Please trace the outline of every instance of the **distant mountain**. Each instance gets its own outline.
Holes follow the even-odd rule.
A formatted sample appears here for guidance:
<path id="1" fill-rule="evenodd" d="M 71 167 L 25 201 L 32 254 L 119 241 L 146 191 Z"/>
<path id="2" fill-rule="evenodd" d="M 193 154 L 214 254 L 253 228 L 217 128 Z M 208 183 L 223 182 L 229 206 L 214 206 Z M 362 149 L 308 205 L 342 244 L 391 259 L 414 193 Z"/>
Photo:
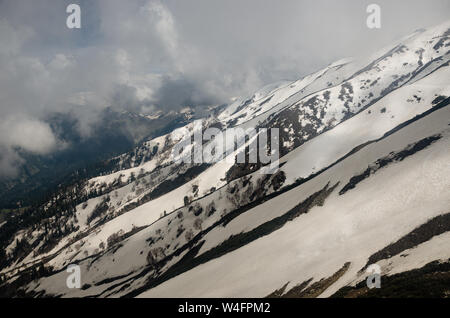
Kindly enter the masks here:
<path id="1" fill-rule="evenodd" d="M 215 115 L 204 116 L 201 129 L 218 128 L 224 133 L 228 128 L 278 128 L 281 154 L 278 171 L 272 174 L 262 174 L 264 163 L 244 164 L 225 159 L 217 163 L 185 163 L 174 160 L 172 152 L 183 138 L 192 136 L 196 127 L 192 121 L 141 143 L 133 150 L 106 160 L 109 172 L 76 180 L 58 188 L 44 204 L 36 204 L 26 212 L 7 219 L 0 226 L 2 295 L 76 297 L 312 297 L 429 296 L 448 297 L 450 258 L 450 196 L 450 106 L 450 22 L 415 33 L 365 59 L 347 59 L 336 62 L 317 72 L 291 83 L 282 82 L 265 87 L 248 98 L 238 98 Z M 83 286 L 79 289 L 67 289 L 65 268 L 71 263 L 80 266 Z M 369 290 L 365 284 L 368 267 L 377 264 L 382 276 L 382 290 Z M 423 283 L 426 274 L 429 286 L 420 290 L 413 283 Z M 250 151 L 246 144 L 229 156 Z M 205 142 L 203 146 L 215 146 L 217 139 Z"/>
<path id="2" fill-rule="evenodd" d="M 19 150 L 21 156 L 26 163 L 20 167 L 19 175 L 13 177 L 0 179 L 0 208 L 13 209 L 26 206 L 38 200 L 42 200 L 45 196 L 54 191 L 57 185 L 71 183 L 76 179 L 80 178 L 80 174 L 85 177 L 91 177 L 101 173 L 109 172 L 109 167 L 104 161 L 120 154 L 131 150 L 145 139 L 155 137 L 166 133 L 189 122 L 195 115 L 192 110 L 167 114 L 160 113 L 152 115 L 137 114 L 130 112 L 118 112 L 108 108 L 103 113 L 88 137 L 81 137 L 77 128 L 77 120 L 69 114 L 63 113 L 55 113 L 48 116 L 47 121 L 60 140 L 64 141 L 68 145 L 66 148 L 49 155 L 35 155 Z"/>

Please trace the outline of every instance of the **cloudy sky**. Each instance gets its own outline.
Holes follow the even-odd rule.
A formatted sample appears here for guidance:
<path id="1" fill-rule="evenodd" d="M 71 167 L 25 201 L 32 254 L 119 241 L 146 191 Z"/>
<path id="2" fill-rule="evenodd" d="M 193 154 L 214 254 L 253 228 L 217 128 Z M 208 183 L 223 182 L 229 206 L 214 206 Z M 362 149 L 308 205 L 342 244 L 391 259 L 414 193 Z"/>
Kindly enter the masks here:
<path id="1" fill-rule="evenodd" d="M 268 83 L 286 79 L 296 79 L 315 71 L 340 58 L 361 55 L 382 47 L 420 28 L 437 24 L 449 18 L 450 0 L 417 1 L 413 0 L 380 1 L 348 0 L 149 0 L 59 0 L 0 0 L 0 175 L 10 174 L 21 161 L 15 150 L 19 147 L 36 154 L 46 154 L 64 147 L 64 142 L 57 139 L 44 119 L 50 112 L 71 112 L 78 117 L 80 134 L 87 135 L 99 111 L 107 106 L 141 112 L 149 112 L 159 109 L 166 111 L 188 106 L 195 107 L 227 102 L 232 97 L 246 95 Z M 382 7 L 382 29 L 372 31 L 366 27 L 366 6 L 374 2 Z M 71 2 L 81 5 L 81 29 L 68 29 L 66 8 Z"/>

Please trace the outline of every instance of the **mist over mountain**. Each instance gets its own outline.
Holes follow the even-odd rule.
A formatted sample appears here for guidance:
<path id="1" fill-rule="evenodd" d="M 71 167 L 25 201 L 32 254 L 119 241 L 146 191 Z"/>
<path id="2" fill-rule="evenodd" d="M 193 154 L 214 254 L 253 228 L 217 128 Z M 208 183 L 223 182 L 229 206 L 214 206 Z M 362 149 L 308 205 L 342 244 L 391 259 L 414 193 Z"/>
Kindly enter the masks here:
<path id="1" fill-rule="evenodd" d="M 71 1 L 36 0 L 31 3 L 26 0 L 0 1 L 0 176 L 19 176 L 27 159 L 19 149 L 37 156 L 47 156 L 63 150 L 67 146 L 45 119 L 52 113 L 70 114 L 78 120 L 77 129 L 80 136 L 88 136 L 100 122 L 103 110 L 109 107 L 119 111 L 142 113 L 178 111 L 186 107 L 206 110 L 211 106 L 228 104 L 231 98 L 249 95 L 264 86 L 282 80 L 293 80 L 311 73 L 343 57 L 365 55 L 417 29 L 442 22 L 448 17 L 449 5 L 447 0 L 419 1 L 377 1 L 383 9 L 382 29 L 372 30 L 365 27 L 366 8 L 370 1 L 283 1 L 267 0 L 225 1 L 213 0 L 167 1 L 149 0 L 122 1 L 118 0 L 78 1 L 82 11 L 82 29 L 67 29 L 66 24 L 66 7 Z"/>
<path id="2" fill-rule="evenodd" d="M 95 127 L 90 128 L 88 135 L 80 135 L 79 130 L 79 122 L 76 116 L 69 113 L 57 113 L 51 114 L 43 120 L 51 129 L 55 136 L 61 142 L 61 148 L 49 154 L 38 154 L 19 148 L 15 150 L 20 158 L 14 167 L 9 168 L 10 175 L 0 177 L 0 209 L 12 209 L 28 206 L 32 203 L 43 200 L 62 184 L 68 184 L 79 178 L 92 176 L 109 171 L 107 160 L 124 152 L 128 152 L 145 139 L 158 136 L 166 133 L 185 124 L 195 118 L 194 112 L 186 113 L 175 112 L 164 114 L 146 115 L 124 111 L 118 111 L 108 108 L 98 114 L 99 119 Z"/>
<path id="3" fill-rule="evenodd" d="M 450 21 L 419 29 L 365 55 L 331 61 L 292 80 L 278 80 L 245 94 L 235 96 L 223 105 L 212 100 L 198 108 L 185 108 L 173 113 L 154 108 L 150 113 L 119 112 L 114 107 L 91 133 L 95 138 L 77 140 L 70 127 L 70 117 L 60 115 L 46 121 L 59 140 L 69 140 L 80 149 L 90 145 L 107 158 L 87 174 L 81 169 L 41 200 L 0 218 L 0 295 L 6 297 L 260 297 L 283 298 L 338 297 L 449 297 L 450 235 L 449 201 L 450 175 Z M 164 38 L 176 61 L 181 60 L 174 31 L 175 20 L 160 2 L 150 2 L 150 11 L 163 19 L 155 27 L 173 36 Z M 258 139 L 266 128 L 279 136 L 266 144 L 249 137 L 241 144 L 233 140 L 219 147 L 228 130 L 237 129 L 256 129 Z M 186 140 L 191 142 L 181 150 L 190 157 L 199 148 L 223 153 L 218 161 L 180 161 L 175 150 Z M 68 288 L 66 268 L 77 265 L 83 282 L 78 288 Z M 375 267 L 381 272 L 383 288 L 370 289 L 366 282 L 368 270 Z M 120 139 L 112 148 L 104 147 L 119 134 L 137 146 L 116 156 L 111 153 L 120 150 Z M 273 164 L 261 161 L 261 153 L 273 153 L 278 143 L 280 156 L 275 171 L 266 169 Z M 252 151 L 259 154 L 257 162 L 238 162 L 240 153 L 250 158 Z M 216 138 L 197 139 L 195 134 L 207 132 L 218 131 Z M 179 96 L 159 92 L 175 105 L 181 100 Z M 182 84 L 172 82 L 175 91 L 183 93 Z M 186 101 L 201 103 L 193 93 Z"/>

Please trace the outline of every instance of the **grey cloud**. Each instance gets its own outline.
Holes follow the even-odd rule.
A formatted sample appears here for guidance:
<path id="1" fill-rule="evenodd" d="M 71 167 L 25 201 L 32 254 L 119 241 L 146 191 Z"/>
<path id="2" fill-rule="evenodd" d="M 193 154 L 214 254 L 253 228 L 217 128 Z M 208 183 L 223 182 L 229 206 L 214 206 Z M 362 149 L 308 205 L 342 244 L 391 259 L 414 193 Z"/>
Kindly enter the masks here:
<path id="1" fill-rule="evenodd" d="M 189 107 L 193 108 L 211 105 L 219 103 L 221 101 L 214 94 L 210 94 L 207 89 L 194 81 L 183 77 L 178 78 L 165 78 L 162 82 L 162 87 L 155 93 L 154 100 L 155 98 L 154 104 L 157 108 L 161 108 L 171 110 L 177 110 L 183 107 Z"/>

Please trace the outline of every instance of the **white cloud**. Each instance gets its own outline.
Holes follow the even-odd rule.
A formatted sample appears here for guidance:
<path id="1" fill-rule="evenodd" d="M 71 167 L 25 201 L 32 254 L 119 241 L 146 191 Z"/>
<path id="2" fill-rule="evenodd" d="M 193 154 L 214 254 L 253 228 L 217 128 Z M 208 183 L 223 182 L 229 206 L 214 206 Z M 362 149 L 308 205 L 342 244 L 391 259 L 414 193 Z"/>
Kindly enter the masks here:
<path id="1" fill-rule="evenodd" d="M 57 144 L 57 140 L 53 134 L 51 129 L 48 124 L 32 119 L 27 119 L 14 117 L 10 117 L 3 120 L 0 124 L 1 144 L 11 147 L 18 147 L 30 152 L 37 154 L 45 154 L 50 152 L 56 148 Z"/>
<path id="2" fill-rule="evenodd" d="M 45 155 L 57 149 L 61 149 L 65 147 L 64 143 L 56 139 L 49 125 L 38 120 L 26 118 L 21 118 L 16 116 L 12 116 L 7 118 L 3 118 L 0 122 L 0 176 L 14 176 L 21 164 L 23 164 L 23 160 L 17 151 L 26 151 L 34 154 Z"/>

